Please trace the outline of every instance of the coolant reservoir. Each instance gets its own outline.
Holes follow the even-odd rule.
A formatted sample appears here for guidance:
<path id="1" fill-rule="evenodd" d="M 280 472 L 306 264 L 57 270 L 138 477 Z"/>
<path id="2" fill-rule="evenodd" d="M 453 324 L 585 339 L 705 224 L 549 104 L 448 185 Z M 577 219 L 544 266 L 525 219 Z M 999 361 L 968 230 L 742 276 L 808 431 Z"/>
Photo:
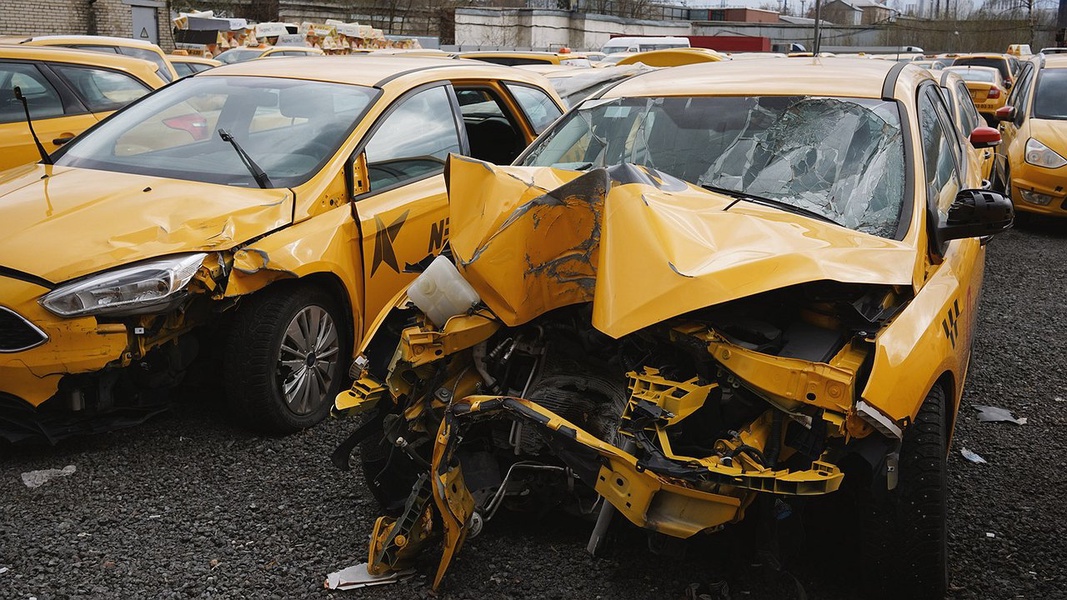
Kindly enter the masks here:
<path id="1" fill-rule="evenodd" d="M 450 259 L 443 255 L 439 255 L 431 263 L 427 269 L 414 280 L 408 291 L 408 296 L 421 311 L 438 327 L 442 327 L 449 318 L 466 312 L 481 301 L 475 290 L 460 274 Z"/>

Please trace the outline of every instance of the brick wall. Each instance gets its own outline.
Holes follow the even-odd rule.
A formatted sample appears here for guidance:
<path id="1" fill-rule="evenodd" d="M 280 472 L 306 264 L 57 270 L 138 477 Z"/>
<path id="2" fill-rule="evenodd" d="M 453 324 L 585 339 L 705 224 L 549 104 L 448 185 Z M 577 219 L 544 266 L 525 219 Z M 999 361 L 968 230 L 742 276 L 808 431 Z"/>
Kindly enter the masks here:
<path id="1" fill-rule="evenodd" d="M 53 34 L 85 34 L 89 31 L 90 15 L 89 2 L 82 0 L 0 0 L 0 36 L 40 35 Z"/>
<path id="2" fill-rule="evenodd" d="M 133 38 L 131 7 L 120 0 L 96 0 L 91 3 L 87 0 L 0 0 L 0 36 L 67 34 L 91 34 Z M 172 28 L 168 8 L 157 8 L 159 44 L 166 52 L 174 48 Z"/>

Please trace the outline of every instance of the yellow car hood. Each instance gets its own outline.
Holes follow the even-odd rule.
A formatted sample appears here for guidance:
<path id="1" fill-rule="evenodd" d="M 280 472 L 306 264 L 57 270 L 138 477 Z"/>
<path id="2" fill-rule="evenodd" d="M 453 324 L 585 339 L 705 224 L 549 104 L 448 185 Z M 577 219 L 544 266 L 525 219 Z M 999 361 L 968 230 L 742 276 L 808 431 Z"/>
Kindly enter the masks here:
<path id="1" fill-rule="evenodd" d="M 557 307 L 593 301 L 593 326 L 616 338 L 686 312 L 787 286 L 821 280 L 867 284 L 910 285 L 918 250 L 903 242 L 881 238 L 767 207 L 741 202 L 626 165 L 608 172 L 600 168 L 585 174 L 543 167 L 494 167 L 487 163 L 452 157 L 448 171 L 453 253 L 459 269 L 494 313 L 509 326 L 516 326 Z"/>
<path id="2" fill-rule="evenodd" d="M 243 189 L 229 186 L 93 170 L 40 165 L 8 171 L 0 186 L 0 222 L 5 235 L 0 236 L 0 266 L 38 276 L 56 283 L 142 259 L 182 252 L 224 249 L 291 223 L 293 210 L 293 194 L 287 189 Z"/>
<path id="3" fill-rule="evenodd" d="M 1054 151 L 1062 156 L 1067 157 L 1067 121 L 1031 118 L 1029 121 L 1030 132 L 1030 136 L 1036 139 Z"/>

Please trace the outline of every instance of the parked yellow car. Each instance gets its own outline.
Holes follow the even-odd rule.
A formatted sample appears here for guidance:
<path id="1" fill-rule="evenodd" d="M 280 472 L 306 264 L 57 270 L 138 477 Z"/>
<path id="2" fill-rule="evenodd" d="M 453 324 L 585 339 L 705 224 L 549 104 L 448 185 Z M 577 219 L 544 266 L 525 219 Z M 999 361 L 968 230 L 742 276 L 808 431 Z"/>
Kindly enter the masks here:
<path id="1" fill-rule="evenodd" d="M 184 55 L 169 55 L 168 58 L 179 77 L 183 77 L 207 70 L 214 67 L 219 66 L 224 63 L 213 59 L 196 56 Z"/>
<path id="2" fill-rule="evenodd" d="M 1014 203 L 1016 210 L 1053 216 L 1067 216 L 1067 127 L 1067 55 L 1039 55 L 1025 64 L 1016 85 L 1004 106 L 996 114 L 1004 141 L 1003 153 L 998 153 L 997 178 L 1001 187 Z"/>
<path id="3" fill-rule="evenodd" d="M 938 79 L 958 131 L 965 141 L 971 141 L 976 136 L 993 136 L 992 139 L 1001 139 L 998 131 L 990 127 L 976 109 L 967 82 L 952 70 L 946 69 L 933 73 Z M 968 143 L 967 147 L 977 170 L 985 181 L 992 182 L 995 174 L 995 162 L 994 158 L 996 146 L 977 148 Z"/>
<path id="4" fill-rule="evenodd" d="M 268 58 L 320 56 L 325 54 L 322 50 L 317 48 L 294 46 L 264 46 L 259 48 L 242 47 L 230 49 L 218 55 L 215 59 L 224 64 L 229 64 L 262 58 Z"/>
<path id="5" fill-rule="evenodd" d="M 998 70 L 1005 83 L 1005 87 L 1011 88 L 1021 68 L 1021 62 L 1015 57 L 1010 55 L 994 53 L 974 53 L 970 54 L 959 55 L 954 58 L 951 66 L 974 66 L 991 67 Z"/>
<path id="6" fill-rule="evenodd" d="M 730 60 L 727 56 L 713 50 L 704 48 L 670 48 L 637 53 L 624 57 L 615 64 L 619 66 L 641 64 L 651 67 L 671 67 L 692 64 Z"/>
<path id="7" fill-rule="evenodd" d="M 955 73 L 965 81 L 973 102 L 981 115 L 990 123 L 995 123 L 995 116 L 996 110 L 1003 106 L 1007 100 L 1008 90 L 1002 77 L 997 69 L 990 67 L 962 66 L 945 67 L 944 71 Z"/>
<path id="8" fill-rule="evenodd" d="M 454 55 L 458 58 L 472 59 L 491 63 L 510 66 L 531 65 L 546 65 L 550 64 L 577 67 L 589 67 L 593 65 L 583 54 L 575 53 L 542 52 L 536 51 L 472 51 L 470 52 L 459 52 Z"/>
<path id="9" fill-rule="evenodd" d="M 683 66 L 636 75 L 573 109 L 508 168 L 453 156 L 448 167 L 452 258 L 438 257 L 376 321 L 352 368 L 356 383 L 336 399 L 337 410 L 368 411 L 362 425 L 332 456 L 342 468 L 358 443 L 367 486 L 384 509 L 370 536 L 369 574 L 408 568 L 418 552 L 439 539 L 443 548 L 435 586 L 467 536 L 475 535 L 502 507 L 538 510 L 561 505 L 595 518 L 588 548 L 600 551 L 613 514 L 670 541 L 711 533 L 745 518 L 769 521 L 806 504 L 838 505 L 810 525 L 840 541 L 861 540 L 854 564 L 834 563 L 839 571 L 858 568 L 872 588 L 900 598 L 941 598 L 947 586 L 946 494 L 948 445 L 967 372 L 984 263 L 984 238 L 1012 225 L 1012 205 L 997 192 L 982 190 L 935 80 L 926 69 L 886 61 L 770 59 Z"/>
<path id="10" fill-rule="evenodd" d="M 60 48 L 46 48 L 0 45 L 0 171 L 41 159 L 41 154 L 34 142 L 22 103 L 15 97 L 14 88 L 18 87 L 26 100 L 33 127 L 45 152 L 50 153 L 119 108 L 164 85 L 154 63 L 135 58 Z"/>
<path id="11" fill-rule="evenodd" d="M 93 418 L 126 419 L 159 406 L 160 390 L 179 380 L 204 342 L 224 360 L 224 387 L 242 419 L 260 430 L 282 433 L 307 427 L 324 418 L 343 382 L 353 346 L 361 341 L 366 324 L 447 242 L 450 230 L 442 172 L 449 152 L 509 162 L 561 113 L 560 101 L 545 79 L 533 73 L 476 62 L 412 58 L 324 57 L 295 61 L 259 60 L 221 67 L 180 80 L 128 107 L 54 153 L 54 163 L 22 166 L 0 175 L 0 266 L 0 435 L 11 440 L 62 435 L 109 425 Z"/>
<path id="12" fill-rule="evenodd" d="M 167 56 L 160 47 L 153 43 L 138 39 L 106 36 L 76 35 L 52 35 L 31 37 L 20 41 L 20 44 L 36 46 L 55 46 L 99 52 L 109 54 L 118 54 L 150 61 L 158 66 L 158 75 L 167 82 L 177 79 L 178 75 L 168 60 Z"/>

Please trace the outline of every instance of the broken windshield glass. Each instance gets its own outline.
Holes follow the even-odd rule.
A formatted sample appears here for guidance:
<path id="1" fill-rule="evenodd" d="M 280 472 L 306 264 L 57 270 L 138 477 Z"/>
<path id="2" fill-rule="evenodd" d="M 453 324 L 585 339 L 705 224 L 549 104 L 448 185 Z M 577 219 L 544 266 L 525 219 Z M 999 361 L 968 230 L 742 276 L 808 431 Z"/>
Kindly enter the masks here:
<path id="1" fill-rule="evenodd" d="M 569 115 L 527 155 L 522 164 L 574 168 L 611 165 L 628 162 L 654 168 L 696 184 L 762 197 L 812 211 L 846 227 L 882 237 L 892 237 L 896 232 L 904 194 L 904 151 L 898 109 L 894 103 L 880 100 L 797 96 L 770 96 L 762 97 L 697 97 L 625 98 L 587 102 Z"/>

